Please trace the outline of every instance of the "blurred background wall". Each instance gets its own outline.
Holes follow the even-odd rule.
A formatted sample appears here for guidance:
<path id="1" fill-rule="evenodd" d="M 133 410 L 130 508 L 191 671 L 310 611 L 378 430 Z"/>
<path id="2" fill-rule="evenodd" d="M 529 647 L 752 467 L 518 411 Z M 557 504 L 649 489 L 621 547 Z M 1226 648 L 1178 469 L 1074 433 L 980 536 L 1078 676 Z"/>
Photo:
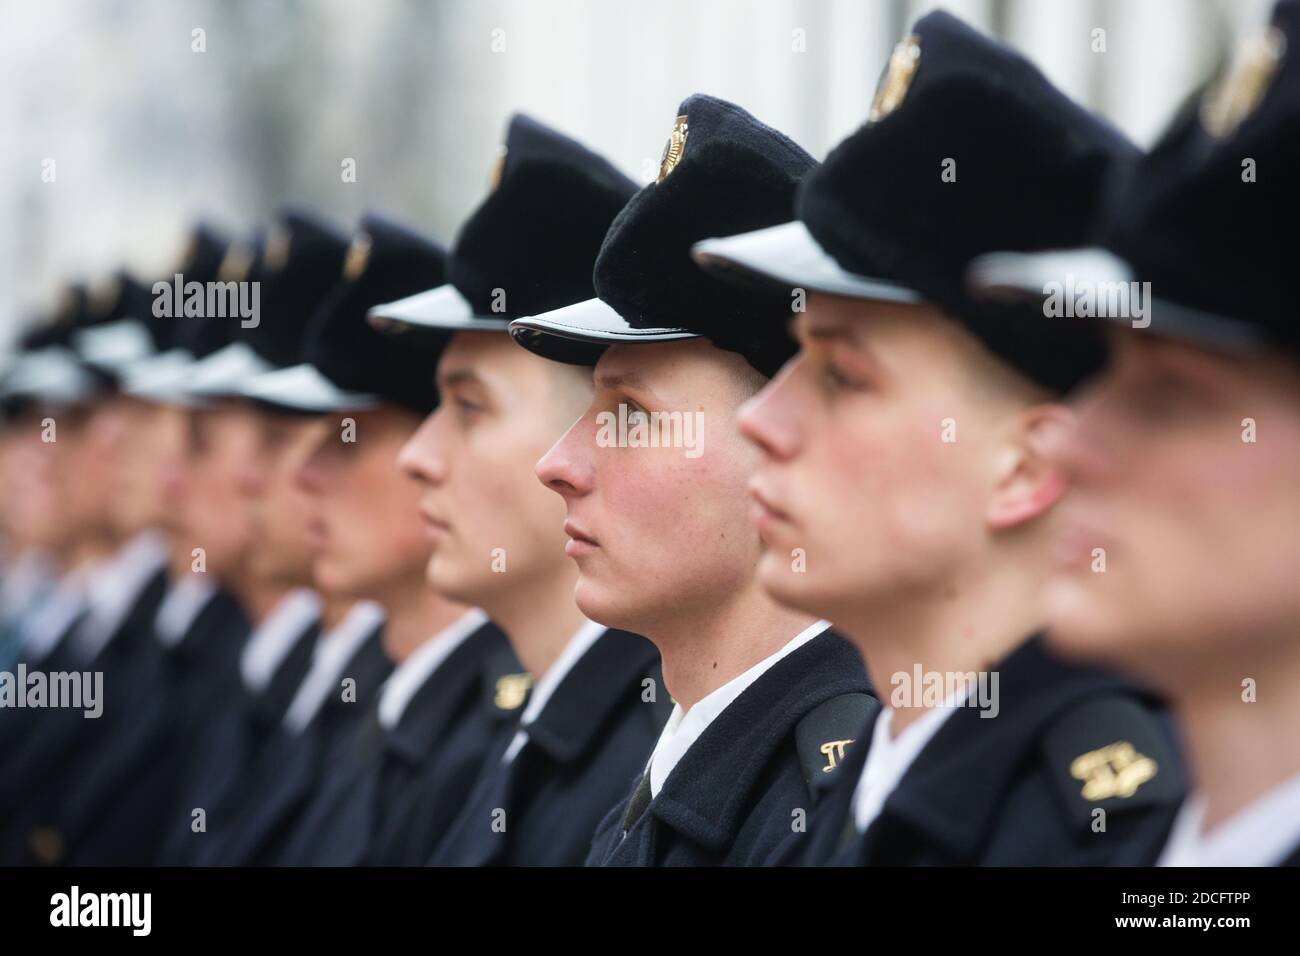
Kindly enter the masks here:
<path id="1" fill-rule="evenodd" d="M 204 216 L 234 232 L 248 229 L 282 200 L 304 201 L 348 224 L 366 207 L 386 210 L 450 242 L 461 219 L 480 200 L 505 120 L 513 109 L 528 112 L 598 149 L 640 181 L 652 179 L 679 100 L 698 90 L 732 99 L 820 156 L 862 121 L 890 48 L 917 15 L 940 5 L 1018 46 L 1069 94 L 1099 110 L 1146 146 L 1180 103 L 1215 72 L 1243 32 L 1265 21 L 1269 0 L 559 0 L 0 0 L 0 341 L 6 340 L 69 279 L 93 280 L 124 263 L 145 278 L 168 271 L 193 217 Z M 355 159 L 356 182 L 342 182 L 342 163 Z"/>

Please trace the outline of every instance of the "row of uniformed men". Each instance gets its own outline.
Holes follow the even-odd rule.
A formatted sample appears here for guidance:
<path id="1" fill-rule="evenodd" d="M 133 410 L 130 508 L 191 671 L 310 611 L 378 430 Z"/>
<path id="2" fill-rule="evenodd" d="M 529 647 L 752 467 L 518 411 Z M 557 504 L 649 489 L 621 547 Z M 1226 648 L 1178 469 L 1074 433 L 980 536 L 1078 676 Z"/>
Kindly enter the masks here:
<path id="1" fill-rule="evenodd" d="M 154 317 L 150 293 L 120 276 L 110 300 L 83 298 L 71 317 L 33 331 L 4 383 L 5 633 L 11 667 L 104 673 L 103 718 L 66 710 L 6 711 L 0 724 L 0 812 L 4 861 L 370 864 L 1279 864 L 1300 854 L 1300 756 L 1294 752 L 1300 602 L 1290 579 L 1300 538 L 1300 330 L 1286 268 L 1295 258 L 1300 3 L 1284 0 L 1239 70 L 1182 117 L 1148 156 L 1054 89 L 1028 61 L 942 12 L 923 17 L 894 51 L 866 122 L 822 163 L 733 104 L 697 94 L 680 105 L 656 182 L 639 189 L 601 157 L 523 115 L 511 120 L 494 184 L 449 251 L 379 216 L 367 216 L 350 244 L 312 217 L 289 210 L 249 252 L 200 229 L 180 271 L 186 280 L 263 282 L 261 321 Z M 1062 284 L 1100 289 L 1150 279 L 1149 321 L 1050 318 L 1044 300 Z"/>

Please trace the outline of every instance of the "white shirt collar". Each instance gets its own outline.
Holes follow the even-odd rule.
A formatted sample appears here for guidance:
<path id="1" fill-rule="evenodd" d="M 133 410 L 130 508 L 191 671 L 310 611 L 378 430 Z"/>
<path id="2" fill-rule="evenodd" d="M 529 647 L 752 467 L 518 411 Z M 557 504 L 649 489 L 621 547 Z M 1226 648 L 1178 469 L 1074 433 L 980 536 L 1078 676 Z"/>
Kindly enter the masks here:
<path id="1" fill-rule="evenodd" d="M 76 631 L 76 647 L 85 660 L 93 660 L 115 635 L 136 601 L 148 584 L 167 564 L 168 550 L 165 538 L 156 530 L 146 530 L 134 536 L 103 565 L 93 572 L 88 581 L 88 616 Z"/>
<path id="2" fill-rule="evenodd" d="M 155 618 L 155 635 L 165 647 L 175 647 L 182 641 L 201 612 L 216 595 L 218 588 L 205 574 L 191 573 L 172 584 L 159 608 Z"/>
<path id="3" fill-rule="evenodd" d="M 321 599 L 311 588 L 297 588 L 285 595 L 249 636 L 241 653 L 240 664 L 241 678 L 246 689 L 255 694 L 261 693 L 269 686 L 278 668 L 305 630 L 320 617 Z"/>
<path id="4" fill-rule="evenodd" d="M 38 662 L 48 656 L 61 642 L 72 625 L 86 608 L 88 573 L 81 569 L 74 569 L 61 577 L 54 586 L 51 592 L 24 620 L 21 626 L 22 656 L 30 662 Z"/>
<path id="5" fill-rule="evenodd" d="M 673 770 L 689 749 L 715 719 L 771 667 L 830 627 L 830 622 L 821 620 L 806 628 L 774 653 L 708 694 L 684 712 L 679 704 L 675 705 L 648 762 L 652 798 L 657 795 Z"/>
<path id="6" fill-rule="evenodd" d="M 385 618 L 385 612 L 380 605 L 372 601 L 357 601 L 339 624 L 318 639 L 309 670 L 285 714 L 283 724 L 291 734 L 299 734 L 311 723 L 331 693 L 338 691 L 341 674 L 354 654 Z"/>
<path id="7" fill-rule="evenodd" d="M 967 691 L 962 691 L 941 706 L 931 707 L 896 736 L 890 734 L 894 709 L 885 707 L 876 720 L 863 769 L 853 796 L 854 819 L 858 832 L 864 832 L 879 814 L 886 799 L 890 796 L 921 752 L 965 698 Z"/>
<path id="8" fill-rule="evenodd" d="M 1279 865 L 1300 845 L 1300 773 L 1296 773 L 1206 833 L 1202 832 L 1206 806 L 1203 796 L 1195 794 L 1184 803 L 1177 816 L 1169 838 L 1159 859 L 1158 866 L 1255 867 Z"/>
<path id="9" fill-rule="evenodd" d="M 395 668 L 381 690 L 378 707 L 378 717 L 381 727 L 386 730 L 396 727 L 411 700 L 449 656 L 488 621 L 487 613 L 475 607 L 420 645 L 408 658 Z"/>
<path id="10" fill-rule="evenodd" d="M 13 620 L 21 617 L 47 589 L 53 585 L 55 578 L 53 562 L 45 552 L 28 550 L 22 553 L 6 568 L 0 581 L 0 619 Z"/>
<path id="11" fill-rule="evenodd" d="M 527 727 L 538 718 L 559 685 L 575 665 L 607 629 L 604 625 L 587 620 L 575 632 L 559 655 L 538 681 L 534 683 L 527 705 L 520 719 L 520 726 L 503 757 L 502 763 L 510 763 L 527 742 Z"/>

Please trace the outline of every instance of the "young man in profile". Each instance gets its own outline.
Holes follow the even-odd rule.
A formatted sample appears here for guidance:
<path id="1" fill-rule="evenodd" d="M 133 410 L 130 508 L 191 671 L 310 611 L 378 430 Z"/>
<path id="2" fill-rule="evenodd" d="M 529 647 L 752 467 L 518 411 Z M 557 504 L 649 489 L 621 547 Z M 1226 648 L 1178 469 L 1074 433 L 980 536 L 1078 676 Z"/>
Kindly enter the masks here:
<path id="1" fill-rule="evenodd" d="M 601 824 L 586 862 L 593 865 L 746 865 L 766 862 L 790 832 L 802 829 L 811 803 L 810 783 L 833 767 L 872 702 L 858 654 L 812 615 L 780 608 L 758 583 L 759 538 L 747 524 L 744 490 L 757 457 L 735 431 L 735 413 L 793 352 L 793 343 L 776 317 L 789 306 L 783 295 L 740 292 L 700 272 L 690 260 L 690 245 L 703 236 L 781 222 L 790 215 L 796 185 L 815 163 L 799 146 L 730 102 L 694 95 L 680 105 L 657 183 L 645 186 L 620 213 L 604 240 L 593 274 L 598 299 L 514 322 L 510 330 L 525 347 L 556 360 L 592 366 L 595 394 L 586 411 L 536 464 L 537 477 L 567 505 L 565 550 L 578 567 L 577 604 L 589 618 L 646 635 L 662 653 L 665 684 L 675 703 L 666 728 Z M 652 429 L 659 441 L 633 439 L 636 428 Z"/>
<path id="2" fill-rule="evenodd" d="M 989 247 L 1023 248 L 1059 244 L 1084 234 L 1106 174 L 1132 157 L 1132 148 L 1107 125 L 1070 102 L 1022 57 L 941 12 L 924 16 L 893 54 L 867 124 L 837 147 L 800 190 L 797 223 L 696 247 L 705 264 L 756 282 L 808 292 L 807 309 L 793 321 L 802 352 L 740 415 L 740 428 L 764 456 L 750 486 L 753 520 L 766 545 L 759 575 L 767 591 L 786 605 L 825 615 L 846 631 L 862 653 L 886 707 L 862 729 L 807 834 L 793 838 L 787 853 L 803 862 L 898 865 L 1095 864 L 1115 861 L 1128 843 L 1161 826 L 1183 791 L 1179 760 L 1157 704 L 1113 677 L 1059 663 L 1042 646 L 1050 517 L 1068 485 L 1045 451 L 1071 423 L 1058 396 L 1092 367 L 1090 350 L 1011 335 L 998 313 L 971 302 L 963 282 L 966 262 Z M 807 552 L 807 573 L 790 573 L 790 550 Z"/>
<path id="3" fill-rule="evenodd" d="M 427 580 L 441 594 L 479 606 L 505 631 L 533 685 L 520 715 L 495 742 L 478 782 L 428 860 L 434 865 L 578 865 L 586 857 L 595 825 L 634 774 L 661 727 L 667 704 L 654 647 L 640 636 L 614 631 L 585 617 L 572 598 L 576 574 L 564 552 L 563 515 L 558 500 L 535 482 L 533 464 L 591 400 L 589 375 L 530 356 L 511 343 L 506 324 L 524 312 L 570 304 L 591 296 L 591 271 L 602 236 L 635 187 L 608 162 L 577 143 L 524 116 L 513 117 L 495 187 L 461 229 L 450 257 L 448 285 L 374 311 L 377 322 L 397 323 L 406 333 L 447 343 L 435 369 L 442 402 L 401 453 L 400 465 L 424 486 L 419 509 L 433 548 Z M 518 678 L 502 684 L 496 697 L 504 705 L 522 705 L 528 685 Z"/>
<path id="4" fill-rule="evenodd" d="M 247 392 L 261 403 L 320 417 L 297 473 L 297 482 L 313 502 L 315 513 L 309 527 L 317 585 L 377 603 L 386 613 L 382 641 L 386 655 L 396 665 L 360 725 L 337 746 L 327 773 L 280 840 L 273 862 L 297 865 L 417 864 L 430 851 L 429 824 L 460 806 L 500 721 L 499 710 L 485 703 L 482 686 L 508 653 L 504 636 L 477 611 L 430 592 L 423 579 L 430 547 L 414 515 L 419 488 L 395 467 L 397 452 L 437 402 L 424 357 L 376 332 L 365 322 L 368 307 L 423 288 L 443 275 L 446 255 L 441 247 L 405 227 L 373 213 L 365 217 L 353 239 L 339 285 L 307 329 L 302 365 L 257 380 Z M 415 797 L 425 779 L 437 780 L 436 798 L 422 803 Z"/>
<path id="5" fill-rule="evenodd" d="M 1052 450 L 1071 485 L 1047 597 L 1054 645 L 1070 655 L 1105 662 L 1159 686 L 1171 699 L 1187 744 L 1194 788 L 1172 825 L 1132 848 L 1125 863 L 1204 867 L 1300 865 L 1300 604 L 1294 577 L 1300 558 L 1300 327 L 1295 309 L 1294 275 L 1298 251 L 1293 224 L 1279 222 L 1279 210 L 1296 208 L 1300 144 L 1300 2 L 1279 3 L 1271 27 L 1249 41 L 1246 60 L 1156 145 L 1114 203 L 1101 247 L 1054 253 L 990 256 L 972 269 L 976 281 L 989 290 L 1029 292 L 1039 309 L 1035 324 L 1067 322 L 1043 316 L 1039 299 L 1048 283 L 1079 281 L 1114 283 L 1151 282 L 1145 317 L 1109 311 L 1080 324 L 1107 319 L 1110 365 L 1077 397 L 1077 428 Z M 1257 179 L 1243 179 L 1244 159 L 1252 159 Z"/>

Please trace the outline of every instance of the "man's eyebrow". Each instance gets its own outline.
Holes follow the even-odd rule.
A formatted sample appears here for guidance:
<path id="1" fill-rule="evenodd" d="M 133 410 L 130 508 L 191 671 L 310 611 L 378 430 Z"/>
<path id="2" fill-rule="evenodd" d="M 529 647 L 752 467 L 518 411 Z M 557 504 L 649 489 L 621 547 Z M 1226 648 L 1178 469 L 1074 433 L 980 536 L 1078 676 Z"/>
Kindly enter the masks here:
<path id="1" fill-rule="evenodd" d="M 483 384 L 475 369 L 467 367 L 450 369 L 445 372 L 439 372 L 437 376 L 437 383 L 442 387 L 465 384 Z"/>
<path id="2" fill-rule="evenodd" d="M 609 389 L 624 387 L 641 389 L 646 388 L 645 382 L 637 370 L 630 369 L 625 371 L 613 372 L 597 372 L 594 377 L 597 385 Z"/>
<path id="3" fill-rule="evenodd" d="M 816 340 L 847 340 L 852 339 L 851 331 L 844 325 L 815 324 L 810 322 L 805 322 L 802 326 L 802 332 L 808 338 Z"/>

